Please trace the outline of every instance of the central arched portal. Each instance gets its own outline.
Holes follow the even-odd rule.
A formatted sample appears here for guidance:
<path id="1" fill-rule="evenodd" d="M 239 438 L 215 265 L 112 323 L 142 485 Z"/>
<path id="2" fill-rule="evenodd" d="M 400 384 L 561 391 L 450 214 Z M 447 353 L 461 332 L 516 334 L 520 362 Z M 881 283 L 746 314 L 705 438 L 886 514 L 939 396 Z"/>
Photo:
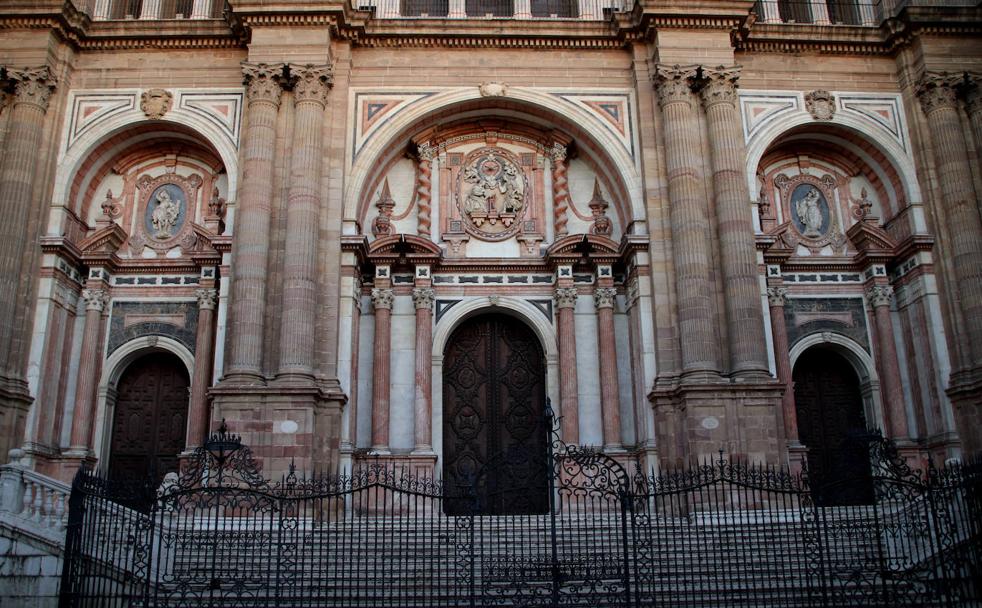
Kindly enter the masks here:
<path id="1" fill-rule="evenodd" d="M 444 416 L 443 425 L 443 476 L 450 488 L 463 489 L 475 483 L 477 511 L 486 514 L 523 514 L 544 513 L 548 510 L 546 433 L 543 420 L 545 404 L 545 360 L 539 340 L 531 328 L 516 318 L 503 314 L 485 314 L 467 320 L 452 333 L 444 354 L 443 381 Z M 462 501 L 448 501 L 446 507 L 448 514 L 467 512 L 476 506 Z"/>

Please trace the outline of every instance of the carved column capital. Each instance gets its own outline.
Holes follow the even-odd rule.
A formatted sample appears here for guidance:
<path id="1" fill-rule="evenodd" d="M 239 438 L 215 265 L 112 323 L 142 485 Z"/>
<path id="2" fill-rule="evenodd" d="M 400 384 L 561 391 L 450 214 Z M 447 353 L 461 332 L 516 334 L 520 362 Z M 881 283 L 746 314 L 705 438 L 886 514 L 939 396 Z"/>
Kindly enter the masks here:
<path id="1" fill-rule="evenodd" d="M 568 154 L 567 147 L 559 142 L 555 142 L 552 147 L 548 152 L 550 158 L 554 166 L 565 163 Z"/>
<path id="2" fill-rule="evenodd" d="M 109 295 L 104 289 L 82 289 L 82 298 L 85 300 L 86 310 L 103 311 L 109 302 Z"/>
<path id="3" fill-rule="evenodd" d="M 708 108 L 718 103 L 727 103 L 736 108 L 738 82 L 742 68 L 738 66 L 727 67 L 723 66 L 718 66 L 714 68 L 703 68 L 702 77 L 699 81 L 698 86 L 703 105 Z"/>
<path id="4" fill-rule="evenodd" d="M 435 297 L 435 293 L 433 289 L 428 287 L 424 287 L 420 288 L 414 288 L 412 294 L 413 301 L 416 309 L 432 309 Z"/>
<path id="5" fill-rule="evenodd" d="M 23 104 L 35 105 L 45 112 L 47 109 L 50 97 L 57 83 L 47 66 L 33 68 L 15 69 L 7 69 L 7 76 L 14 84 L 14 105 Z"/>
<path id="6" fill-rule="evenodd" d="M 677 64 L 673 65 L 658 64 L 653 79 L 658 94 L 661 108 L 674 103 L 681 103 L 692 104 L 692 87 L 698 72 L 698 65 L 681 66 Z"/>
<path id="7" fill-rule="evenodd" d="M 296 104 L 307 102 L 317 103 L 323 107 L 326 106 L 329 91 L 333 84 L 333 74 L 331 65 L 297 64 L 290 64 L 289 68 Z"/>
<path id="8" fill-rule="evenodd" d="M 555 291 L 554 298 L 557 308 L 574 308 L 577 300 L 577 289 L 574 287 L 558 287 Z"/>
<path id="9" fill-rule="evenodd" d="M 982 72 L 971 72 L 967 74 L 967 80 L 965 92 L 966 103 L 966 107 L 969 114 L 974 114 L 978 112 L 982 112 Z"/>
<path id="10" fill-rule="evenodd" d="M 216 289 L 212 288 L 200 288 L 195 291 L 195 295 L 197 299 L 199 309 L 215 310 L 218 294 Z"/>
<path id="11" fill-rule="evenodd" d="M 372 301 L 373 305 L 376 310 L 384 309 L 391 310 L 394 302 L 394 294 L 392 288 L 373 288 L 371 294 Z"/>
<path id="12" fill-rule="evenodd" d="M 923 109 L 926 114 L 930 114 L 938 109 L 947 108 L 957 109 L 957 88 L 963 81 L 962 76 L 945 73 L 926 72 L 917 86 L 916 93 L 920 100 Z"/>
<path id="13" fill-rule="evenodd" d="M 246 96 L 249 103 L 258 102 L 267 102 L 278 106 L 281 99 L 284 64 L 280 63 L 271 64 L 242 62 L 242 67 L 244 78 L 244 83 L 247 87 Z"/>
<path id="14" fill-rule="evenodd" d="M 420 162 L 432 162 L 437 157 L 439 150 L 437 146 L 430 145 L 429 143 L 422 143 L 417 145 L 417 152 Z"/>
<path id="15" fill-rule="evenodd" d="M 889 306 L 894 294 L 894 290 L 892 286 L 886 285 L 875 285 L 866 290 L 866 296 L 871 306 L 872 307 Z"/>
<path id="16" fill-rule="evenodd" d="M 616 288 L 610 287 L 601 287 L 595 289 L 594 294 L 595 304 L 596 308 L 613 308 L 616 300 L 617 291 Z"/>
<path id="17" fill-rule="evenodd" d="M 788 301 L 788 289 L 783 287 L 767 287 L 766 294 L 770 307 L 782 307 L 786 305 Z"/>

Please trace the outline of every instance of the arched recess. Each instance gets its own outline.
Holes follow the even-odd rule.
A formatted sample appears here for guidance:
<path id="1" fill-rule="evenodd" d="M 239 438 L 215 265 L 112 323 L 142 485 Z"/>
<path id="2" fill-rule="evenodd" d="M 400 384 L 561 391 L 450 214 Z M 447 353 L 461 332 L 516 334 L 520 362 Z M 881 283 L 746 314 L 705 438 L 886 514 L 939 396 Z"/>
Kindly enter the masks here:
<path id="1" fill-rule="evenodd" d="M 117 397 L 117 387 L 120 379 L 126 370 L 134 361 L 156 352 L 174 354 L 183 364 L 187 372 L 189 381 L 193 383 L 194 356 L 188 348 L 176 340 L 165 336 L 143 336 L 131 340 L 118 347 L 103 363 L 101 376 L 98 387 L 97 405 L 94 434 L 94 446 L 98 446 L 96 455 L 100 463 L 108 463 L 111 435 L 112 419 Z"/>
<path id="2" fill-rule="evenodd" d="M 552 127 L 568 134 L 578 143 L 581 151 L 590 154 L 595 165 L 603 168 L 615 189 L 615 195 L 625 202 L 631 213 L 627 220 L 644 220 L 644 197 L 641 178 L 636 162 L 622 144 L 596 116 L 558 96 L 523 87 L 510 87 L 504 97 L 483 97 L 477 87 L 442 92 L 432 95 L 397 114 L 375 132 L 350 162 L 351 166 L 345 192 L 345 220 L 356 221 L 359 205 L 365 198 L 377 168 L 388 164 L 393 157 L 404 152 L 413 135 L 432 126 L 455 118 L 471 116 L 516 118 L 547 128 Z"/>
<path id="3" fill-rule="evenodd" d="M 546 394 L 558 416 L 563 415 L 559 408 L 559 363 L 558 340 L 553 326 L 538 308 L 526 301 L 512 296 L 498 296 L 492 304 L 492 296 L 465 300 L 451 307 L 438 321 L 433 331 L 432 368 L 432 429 L 442 429 L 443 419 L 443 360 L 447 342 L 455 329 L 468 319 L 486 313 L 501 313 L 513 316 L 530 327 L 539 339 L 546 359 Z M 443 448 L 442 432 L 434 432 L 433 441 L 433 448 L 438 457 L 438 468 L 442 466 Z"/>

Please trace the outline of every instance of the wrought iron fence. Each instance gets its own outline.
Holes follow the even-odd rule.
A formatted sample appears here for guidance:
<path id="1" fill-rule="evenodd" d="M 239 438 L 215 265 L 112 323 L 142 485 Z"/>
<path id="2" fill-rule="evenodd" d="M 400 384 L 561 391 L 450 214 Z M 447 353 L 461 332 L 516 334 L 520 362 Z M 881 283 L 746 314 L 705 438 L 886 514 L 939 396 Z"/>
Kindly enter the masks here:
<path id="1" fill-rule="evenodd" d="M 199 450 L 180 476 L 171 475 L 160 488 L 116 482 L 84 470 L 76 477 L 71 497 L 60 606 L 297 606 L 396 607 L 585 606 L 622 608 L 648 606 L 977 606 L 982 578 L 982 473 L 979 466 L 951 466 L 921 474 L 907 468 L 888 441 L 870 443 L 870 468 L 858 479 L 841 478 L 824 483 L 779 469 L 742 464 L 723 457 L 684 470 L 629 475 L 626 466 L 600 452 L 564 444 L 550 434 L 544 476 L 524 476 L 548 485 L 548 508 L 500 515 L 501 497 L 481 486 L 486 471 L 501 465 L 493 459 L 461 484 L 415 477 L 393 467 L 371 462 L 350 475 L 300 479 L 293 472 L 274 484 L 260 476 L 247 448 L 223 430 Z M 854 483 L 870 484 L 869 500 L 856 505 Z M 522 488 L 506 488 L 504 496 L 513 496 Z"/>

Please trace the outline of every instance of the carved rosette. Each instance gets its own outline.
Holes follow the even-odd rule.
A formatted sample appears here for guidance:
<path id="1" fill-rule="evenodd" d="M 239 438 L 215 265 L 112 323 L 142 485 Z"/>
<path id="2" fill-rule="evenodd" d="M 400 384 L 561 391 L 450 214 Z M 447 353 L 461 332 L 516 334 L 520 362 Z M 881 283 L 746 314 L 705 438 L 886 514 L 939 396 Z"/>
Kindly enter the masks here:
<path id="1" fill-rule="evenodd" d="M 244 77 L 244 83 L 247 87 L 246 94 L 249 103 L 264 102 L 279 106 L 282 90 L 281 82 L 283 78 L 284 64 L 280 63 L 272 64 L 242 62 L 242 66 Z"/>
<path id="2" fill-rule="evenodd" d="M 894 293 L 893 287 L 888 285 L 875 285 L 866 290 L 866 296 L 871 306 L 875 308 L 881 306 L 889 306 L 893 297 Z"/>
<path id="3" fill-rule="evenodd" d="M 373 288 L 371 294 L 373 307 L 377 310 L 385 309 L 387 310 L 391 310 L 394 302 L 394 294 L 392 288 Z"/>
<path id="4" fill-rule="evenodd" d="M 788 289 L 783 287 L 767 287 L 766 294 L 770 307 L 784 307 L 788 302 Z"/>
<path id="5" fill-rule="evenodd" d="M 168 90 L 157 88 L 144 91 L 141 96 L 140 108 L 149 119 L 154 120 L 159 120 L 172 108 L 173 100 L 173 96 Z"/>
<path id="6" fill-rule="evenodd" d="M 215 310 L 218 294 L 216 289 L 212 288 L 202 288 L 195 290 L 195 296 L 196 296 L 199 309 Z"/>
<path id="7" fill-rule="evenodd" d="M 495 147 L 484 147 L 473 151 L 466 157 L 462 171 L 458 174 L 457 193 L 457 204 L 467 232 L 483 240 L 500 241 L 509 238 L 520 230 L 529 204 L 529 183 L 518 158 L 508 150 Z"/>
<path id="8" fill-rule="evenodd" d="M 719 66 L 714 68 L 704 68 L 702 72 L 702 78 L 699 82 L 699 91 L 704 107 L 708 108 L 719 103 L 727 103 L 736 108 L 738 82 L 742 68 L 741 66 L 726 67 Z"/>
<path id="9" fill-rule="evenodd" d="M 917 87 L 916 93 L 920 100 L 923 110 L 927 115 L 944 108 L 957 109 L 957 91 L 963 80 L 960 75 L 944 73 L 927 72 L 922 78 Z"/>
<path id="10" fill-rule="evenodd" d="M 306 65 L 290 64 L 289 68 L 296 104 L 309 102 L 319 104 L 322 108 L 326 106 L 329 91 L 333 83 L 333 75 L 331 66 L 307 64 Z"/>
<path id="11" fill-rule="evenodd" d="M 829 91 L 823 90 L 815 90 L 806 94 L 804 98 L 806 110 L 817 120 L 831 120 L 835 112 L 835 98 Z"/>
<path id="12" fill-rule="evenodd" d="M 594 295 L 595 305 L 596 309 L 605 308 L 613 308 L 616 301 L 617 290 L 612 287 L 602 287 L 595 289 Z"/>
<path id="13" fill-rule="evenodd" d="M 653 80 L 658 94 L 660 106 L 664 108 L 670 104 L 679 103 L 692 104 L 692 88 L 697 75 L 699 66 L 695 65 L 682 66 L 678 65 L 668 65 L 658 64 Z"/>
<path id="14" fill-rule="evenodd" d="M 86 310 L 99 311 L 103 311 L 109 303 L 110 298 L 108 292 L 102 289 L 82 289 L 82 297 L 85 302 Z"/>
<path id="15" fill-rule="evenodd" d="M 37 106 L 43 113 L 47 110 L 50 98 L 56 85 L 56 79 L 51 75 L 48 66 L 18 69 L 7 69 L 7 78 L 14 83 L 14 105 L 25 104 Z"/>
<path id="16" fill-rule="evenodd" d="M 557 308 L 575 308 L 577 297 L 577 289 L 574 287 L 559 287 L 555 289 L 554 300 Z"/>
<path id="17" fill-rule="evenodd" d="M 428 287 L 423 287 L 421 288 L 414 288 L 412 294 L 412 298 L 416 309 L 432 309 L 433 307 L 435 297 L 435 293 L 433 289 Z"/>

